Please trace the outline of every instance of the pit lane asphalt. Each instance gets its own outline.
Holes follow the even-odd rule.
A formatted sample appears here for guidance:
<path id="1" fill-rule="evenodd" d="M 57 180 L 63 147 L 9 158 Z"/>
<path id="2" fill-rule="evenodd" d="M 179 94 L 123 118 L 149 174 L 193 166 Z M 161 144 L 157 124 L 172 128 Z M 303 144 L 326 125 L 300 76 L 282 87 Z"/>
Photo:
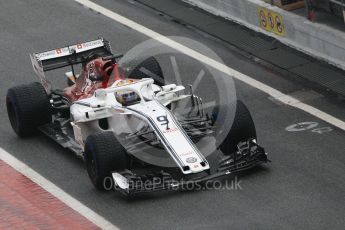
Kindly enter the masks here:
<path id="1" fill-rule="evenodd" d="M 160 193 L 129 201 L 112 192 L 104 193 L 96 191 L 90 183 L 82 162 L 47 138 L 41 136 L 22 140 L 16 137 L 9 125 L 5 105 L 5 95 L 8 88 L 21 83 L 35 81 L 28 54 L 34 52 L 92 39 L 102 36 L 108 39 L 116 52 L 125 52 L 140 42 L 145 41 L 147 37 L 71 1 L 63 0 L 59 1 L 17 0 L 3 2 L 0 11 L 0 48 L 1 56 L 0 67 L 1 91 L 0 126 L 0 146 L 31 167 L 45 177 L 117 226 L 124 229 L 231 229 L 343 229 L 345 225 L 343 215 L 345 211 L 345 180 L 344 132 L 334 127 L 332 132 L 320 134 L 309 131 L 303 132 L 286 132 L 285 127 L 300 122 L 309 121 L 318 122 L 320 127 L 329 127 L 330 125 L 296 109 L 277 103 L 265 94 L 240 82 L 236 82 L 237 94 L 249 107 L 256 123 L 259 140 L 270 155 L 272 163 L 239 176 L 242 191 L 216 190 L 193 192 Z M 341 100 L 310 88 L 307 84 L 290 80 L 281 75 L 252 62 L 224 44 L 215 41 L 159 16 L 152 11 L 132 2 L 107 0 L 96 2 L 110 9 L 165 35 L 184 36 L 200 41 L 215 51 L 229 66 L 278 89 L 285 93 L 300 96 L 304 102 L 345 120 L 344 104 Z M 56 76 L 56 84 L 62 86 L 65 81 L 63 76 Z"/>

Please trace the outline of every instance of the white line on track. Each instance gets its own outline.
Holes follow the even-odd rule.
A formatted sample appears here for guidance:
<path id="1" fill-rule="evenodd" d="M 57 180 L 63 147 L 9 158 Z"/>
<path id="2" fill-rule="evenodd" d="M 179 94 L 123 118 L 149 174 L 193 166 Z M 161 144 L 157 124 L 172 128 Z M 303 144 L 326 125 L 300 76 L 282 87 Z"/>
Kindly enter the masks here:
<path id="1" fill-rule="evenodd" d="M 22 174 L 28 178 L 61 201 L 97 226 L 102 229 L 115 229 L 113 230 L 120 229 L 115 226 L 96 213 L 68 194 L 51 182 L 42 176 L 25 164 L 14 157 L 9 153 L 4 150 L 5 149 L 0 148 L 0 159 L 9 165 L 17 171 Z"/>
<path id="2" fill-rule="evenodd" d="M 339 119 L 316 108 L 302 102 L 295 98 L 285 94 L 267 85 L 248 76 L 233 69 L 198 52 L 168 38 L 129 19 L 112 11 L 101 6 L 91 1 L 87 0 L 74 0 L 82 5 L 95 11 L 118 22 L 131 28 L 136 31 L 141 33 L 183 53 L 222 72 L 228 74 L 236 79 L 241 81 L 270 95 L 270 96 L 283 103 L 302 110 L 324 121 L 345 131 L 345 122 Z"/>

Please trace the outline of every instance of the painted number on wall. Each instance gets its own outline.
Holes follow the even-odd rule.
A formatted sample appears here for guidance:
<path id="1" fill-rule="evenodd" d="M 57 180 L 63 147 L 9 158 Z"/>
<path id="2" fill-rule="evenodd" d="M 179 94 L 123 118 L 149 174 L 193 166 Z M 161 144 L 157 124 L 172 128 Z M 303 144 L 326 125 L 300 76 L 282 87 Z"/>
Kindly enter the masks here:
<path id="1" fill-rule="evenodd" d="M 273 32 L 274 33 L 280 36 L 284 36 L 285 32 L 284 29 L 283 20 L 281 15 L 265 8 L 259 7 L 258 8 L 258 14 L 259 18 L 260 26 L 267 31 Z"/>

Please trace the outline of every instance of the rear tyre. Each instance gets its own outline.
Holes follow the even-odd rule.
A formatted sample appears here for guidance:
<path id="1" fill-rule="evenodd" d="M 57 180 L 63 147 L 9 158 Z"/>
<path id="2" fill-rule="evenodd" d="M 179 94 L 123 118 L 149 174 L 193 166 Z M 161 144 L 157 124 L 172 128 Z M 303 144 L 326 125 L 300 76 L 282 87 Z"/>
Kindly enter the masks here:
<path id="1" fill-rule="evenodd" d="M 18 136 L 23 137 L 27 137 L 37 133 L 37 127 L 50 122 L 52 115 L 52 111 L 48 96 L 43 86 L 37 82 L 28 84 L 22 85 L 11 88 L 7 91 L 6 101 L 8 116 L 12 127 Z"/>
<path id="2" fill-rule="evenodd" d="M 239 142 L 241 142 L 246 141 L 250 139 L 255 139 L 257 138 L 255 125 L 251 115 L 248 109 L 243 102 L 238 100 L 236 106 L 236 111 L 234 120 L 231 128 L 229 132 L 224 140 L 220 146 L 220 150 L 226 155 L 228 155 L 232 153 L 237 150 L 237 146 Z"/>
<path id="3" fill-rule="evenodd" d="M 103 132 L 94 134 L 87 137 L 85 147 L 85 158 L 86 168 L 90 179 L 94 186 L 99 190 L 107 190 L 111 189 L 112 181 L 111 176 L 111 172 L 116 171 L 120 171 L 126 169 L 128 161 L 126 151 L 120 143 L 116 138 L 113 132 Z"/>
<path id="4" fill-rule="evenodd" d="M 155 84 L 161 86 L 163 86 L 165 82 L 164 83 L 164 78 L 162 70 L 160 65 L 157 60 L 153 57 L 149 57 L 138 65 L 134 69 L 129 76 L 129 78 L 136 79 L 148 78 L 152 78 L 155 80 Z"/>

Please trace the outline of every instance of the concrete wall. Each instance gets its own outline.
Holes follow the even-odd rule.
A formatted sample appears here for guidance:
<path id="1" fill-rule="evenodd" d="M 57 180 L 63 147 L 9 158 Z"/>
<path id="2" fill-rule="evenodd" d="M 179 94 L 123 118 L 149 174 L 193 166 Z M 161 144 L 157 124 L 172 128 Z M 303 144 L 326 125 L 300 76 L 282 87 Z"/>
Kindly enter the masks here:
<path id="1" fill-rule="evenodd" d="M 182 0 L 184 1 L 201 8 L 216 15 L 221 16 L 250 28 L 256 31 L 264 33 L 277 39 L 287 45 L 339 67 L 345 70 L 345 33 L 321 24 L 310 22 L 306 18 L 299 16 L 266 3 L 260 0 Z M 261 28 L 258 16 L 258 7 L 264 7 L 275 12 L 280 14 L 283 18 L 283 22 L 285 30 L 285 36 L 276 35 Z"/>

